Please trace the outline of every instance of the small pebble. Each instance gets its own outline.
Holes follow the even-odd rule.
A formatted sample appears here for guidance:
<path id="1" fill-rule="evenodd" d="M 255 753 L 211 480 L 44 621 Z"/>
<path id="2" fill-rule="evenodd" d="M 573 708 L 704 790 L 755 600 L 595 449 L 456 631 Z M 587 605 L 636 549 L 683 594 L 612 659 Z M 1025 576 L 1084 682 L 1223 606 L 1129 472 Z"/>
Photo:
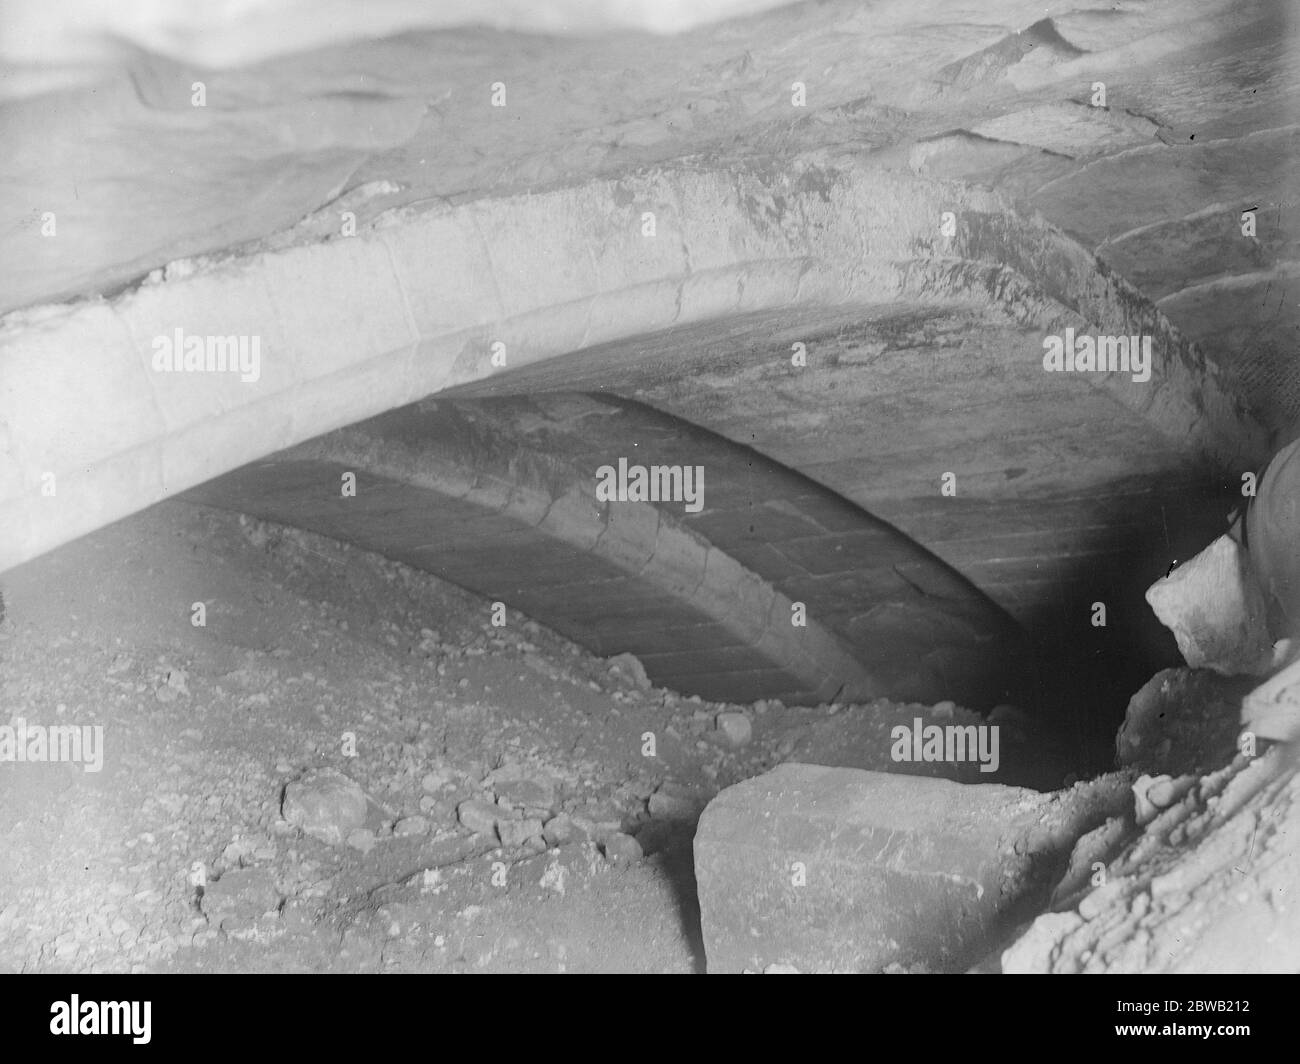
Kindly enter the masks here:
<path id="1" fill-rule="evenodd" d="M 640 861 L 643 856 L 643 851 L 641 846 L 633 836 L 620 832 L 616 832 L 608 835 L 605 839 L 603 846 L 605 856 L 612 864 L 633 864 Z"/>
<path id="2" fill-rule="evenodd" d="M 721 733 L 728 743 L 734 747 L 740 747 L 749 743 L 752 738 L 752 724 L 748 716 L 741 712 L 726 712 L 717 714 L 716 723 L 717 730 Z"/>

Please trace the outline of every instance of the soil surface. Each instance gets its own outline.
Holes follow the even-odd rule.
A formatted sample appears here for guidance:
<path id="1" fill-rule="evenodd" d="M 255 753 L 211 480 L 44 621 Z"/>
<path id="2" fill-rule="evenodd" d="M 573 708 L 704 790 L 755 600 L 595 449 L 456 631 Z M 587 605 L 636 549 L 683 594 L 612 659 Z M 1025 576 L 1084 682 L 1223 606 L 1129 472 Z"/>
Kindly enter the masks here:
<path id="1" fill-rule="evenodd" d="M 101 769 L 82 763 L 0 761 L 0 971 L 703 971 L 690 846 L 699 810 L 719 789 L 786 760 L 939 774 L 971 782 L 1019 782 L 1029 767 L 1060 780 L 1015 721 L 1004 726 L 1002 772 L 981 778 L 973 765 L 897 765 L 890 760 L 890 726 L 914 721 L 973 722 L 980 718 L 950 703 L 927 707 L 880 701 L 864 706 L 717 705 L 650 687 L 634 660 L 601 660 L 521 615 L 494 605 L 430 575 L 321 537 L 174 500 L 129 518 L 5 575 L 0 633 L 0 724 L 102 726 Z M 281 816 L 285 787 L 325 769 L 341 771 L 365 791 L 367 819 L 336 846 L 304 833 Z M 493 802 L 513 831 L 507 843 L 461 823 L 462 802 Z M 742 713 L 753 731 L 750 739 L 718 727 L 719 713 Z"/>

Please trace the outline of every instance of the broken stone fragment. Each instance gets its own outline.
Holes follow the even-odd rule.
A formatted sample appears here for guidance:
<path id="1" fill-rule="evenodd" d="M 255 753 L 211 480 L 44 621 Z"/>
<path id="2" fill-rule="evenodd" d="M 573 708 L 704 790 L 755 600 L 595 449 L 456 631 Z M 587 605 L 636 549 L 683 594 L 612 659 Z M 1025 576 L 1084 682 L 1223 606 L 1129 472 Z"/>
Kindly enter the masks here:
<path id="1" fill-rule="evenodd" d="M 546 821 L 543 830 L 543 838 L 549 847 L 558 847 L 573 840 L 578 835 L 570 815 L 562 813 Z"/>
<path id="2" fill-rule="evenodd" d="M 610 800 L 597 798 L 588 800 L 574 810 L 572 816 L 574 824 L 581 826 L 588 832 L 588 837 L 596 841 L 608 833 L 623 830 L 626 823 L 622 808 Z"/>
<path id="3" fill-rule="evenodd" d="M 1162 623 L 1172 632 L 1188 667 L 1211 669 L 1223 675 L 1258 674 L 1268 669 L 1272 659 L 1272 640 L 1268 631 L 1266 602 L 1247 552 L 1227 534 L 1149 588 L 1145 597 Z"/>
<path id="4" fill-rule="evenodd" d="M 876 972 L 893 963 L 923 963 L 937 970 L 963 970 L 997 929 L 1004 908 L 1037 884 L 1038 850 L 1068 847 L 1074 839 L 1026 841 L 1050 802 L 1049 796 L 1000 785 L 961 785 L 947 780 L 790 763 L 722 791 L 702 814 L 693 846 L 708 972 L 764 971 L 771 965 L 792 965 L 806 972 Z"/>
<path id="5" fill-rule="evenodd" d="M 232 868 L 252 863 L 252 857 L 255 844 L 252 840 L 241 838 L 236 838 L 224 848 L 221 857 L 221 863 L 228 868 Z"/>
<path id="6" fill-rule="evenodd" d="M 518 847 L 524 845 L 533 839 L 543 836 L 543 825 L 540 819 L 503 819 L 497 821 L 496 826 L 501 843 L 507 847 Z"/>
<path id="7" fill-rule="evenodd" d="M 458 819 L 463 826 L 476 834 L 495 835 L 498 820 L 509 815 L 508 811 L 493 803 L 477 799 L 470 799 L 460 803 L 457 809 Z"/>
<path id="8" fill-rule="evenodd" d="M 312 771 L 286 786 L 281 811 L 283 818 L 306 833 L 331 845 L 341 845 L 352 830 L 363 826 L 367 812 L 367 798 L 357 783 L 336 770 L 324 769 Z"/>
<path id="9" fill-rule="evenodd" d="M 401 837 L 417 836 L 427 834 L 430 826 L 428 821 L 423 815 L 414 815 L 399 819 L 394 825 L 393 830 L 394 836 Z"/>
<path id="10" fill-rule="evenodd" d="M 451 774 L 441 770 L 434 770 L 427 773 L 422 777 L 421 784 L 423 790 L 431 794 L 439 792 L 444 787 L 453 782 Z"/>
<path id="11" fill-rule="evenodd" d="M 612 675 L 620 678 L 643 691 L 651 690 L 652 684 L 641 661 L 630 653 L 623 653 L 608 659 L 608 671 Z"/>
<path id="12" fill-rule="evenodd" d="M 556 781 L 546 773 L 513 763 L 496 770 L 489 775 L 488 782 L 499 801 L 522 808 L 552 810 L 556 800 Z"/>
<path id="13" fill-rule="evenodd" d="M 606 858 L 613 864 L 633 864 L 641 860 L 643 856 L 643 851 L 641 846 L 633 836 L 620 832 L 612 832 L 605 837 L 602 848 Z"/>
<path id="14" fill-rule="evenodd" d="M 1132 788 L 1135 801 L 1135 816 L 1138 825 L 1145 827 L 1162 812 L 1177 801 L 1193 787 L 1197 781 L 1197 776 L 1187 775 L 1174 779 L 1168 775 L 1151 776 L 1144 774 L 1133 783 Z"/>

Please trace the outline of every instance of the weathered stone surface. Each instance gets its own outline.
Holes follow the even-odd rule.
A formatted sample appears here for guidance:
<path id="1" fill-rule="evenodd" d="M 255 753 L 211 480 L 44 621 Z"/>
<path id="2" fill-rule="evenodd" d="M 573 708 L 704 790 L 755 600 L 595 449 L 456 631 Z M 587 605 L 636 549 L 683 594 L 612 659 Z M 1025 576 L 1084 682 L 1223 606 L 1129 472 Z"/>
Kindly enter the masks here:
<path id="1" fill-rule="evenodd" d="M 1156 773 L 1179 774 L 1194 771 L 1207 771 L 1222 764 L 1234 755 L 1239 728 L 1238 717 L 1243 696 L 1250 690 L 1253 681 L 1244 677 L 1224 677 L 1205 670 L 1169 669 L 1157 673 L 1131 699 L 1116 739 L 1117 764 Z"/>
<path id="2" fill-rule="evenodd" d="M 543 838 L 550 847 L 558 847 L 576 838 L 578 833 L 572 820 L 568 814 L 562 813 L 545 822 L 543 833 Z"/>
<path id="3" fill-rule="evenodd" d="M 400 837 L 426 835 L 430 827 L 428 820 L 422 815 L 414 815 L 400 819 L 393 825 L 393 835 Z"/>
<path id="4" fill-rule="evenodd" d="M 477 834 L 495 835 L 498 820 L 509 815 L 508 811 L 494 803 L 476 799 L 463 801 L 457 808 L 458 819 L 463 826 Z"/>
<path id="5" fill-rule="evenodd" d="M 434 770 L 425 774 L 421 780 L 422 789 L 432 794 L 440 791 L 446 786 L 453 781 L 451 774 L 443 770 Z"/>
<path id="6" fill-rule="evenodd" d="M 1137 824 L 1144 827 L 1158 817 L 1160 813 L 1182 797 L 1197 782 L 1197 777 L 1190 775 L 1181 776 L 1175 779 L 1168 775 L 1152 776 L 1144 774 L 1135 781 L 1132 788 L 1135 802 L 1134 812 Z"/>
<path id="7" fill-rule="evenodd" d="M 1165 793 L 1154 796 L 1172 803 L 1106 858 L 1106 876 L 1082 894 L 1060 901 L 1061 911 L 1043 914 L 1001 955 L 1001 971 L 1008 973 L 1129 973 L 1294 972 L 1300 964 L 1300 909 L 1289 903 L 1300 869 L 1300 852 L 1294 843 L 1300 812 L 1300 782 L 1293 755 L 1280 746 L 1253 760 L 1242 758 L 1186 787 L 1186 781 L 1164 781 Z M 1154 781 L 1148 795 L 1163 781 Z"/>
<path id="8" fill-rule="evenodd" d="M 308 834 L 332 845 L 341 845 L 352 831 L 364 825 L 367 811 L 367 800 L 360 786 L 346 776 L 334 770 L 311 771 L 286 786 L 282 806 L 282 817 Z"/>
<path id="9" fill-rule="evenodd" d="M 644 667 L 639 659 L 631 653 L 622 653 L 609 659 L 609 671 L 611 675 L 617 676 L 641 690 L 649 690 L 652 685 Z"/>
<path id="10" fill-rule="evenodd" d="M 1264 598 L 1248 554 L 1240 545 L 1226 535 L 1149 588 L 1145 596 L 1159 618 L 1172 631 L 1187 664 L 1193 668 L 1208 668 L 1225 675 L 1257 673 L 1266 668 L 1272 657 Z"/>
<path id="11" fill-rule="evenodd" d="M 540 819 L 531 818 L 521 819 L 509 819 L 503 818 L 497 820 L 496 826 L 499 837 L 503 845 L 509 847 L 522 846 L 531 839 L 538 838 L 543 835 L 543 825 Z"/>
<path id="12" fill-rule="evenodd" d="M 792 965 L 806 972 L 872 972 L 894 963 L 924 962 L 937 969 L 963 968 L 1004 909 L 1028 884 L 1024 838 L 1049 799 L 1024 790 L 993 785 L 963 786 L 945 780 L 787 763 L 769 773 L 724 790 L 703 812 L 695 840 L 696 873 L 709 972 L 764 971 L 770 964 Z"/>
<path id="13" fill-rule="evenodd" d="M 1005 973 L 1042 974 L 1050 971 L 1050 960 L 1051 950 L 1059 939 L 1071 932 L 1083 923 L 1082 917 L 1075 912 L 1045 913 L 1002 954 L 1001 971 Z"/>
<path id="14" fill-rule="evenodd" d="M 268 868 L 242 868 L 228 871 L 219 879 L 206 883 L 201 907 L 213 927 L 231 929 L 244 926 L 267 914 L 277 912 L 284 897 L 276 885 L 274 875 Z"/>
<path id="15" fill-rule="evenodd" d="M 1275 741 L 1287 741 L 1300 737 L 1300 658 L 1247 695 L 1242 704 L 1241 721 L 1243 728 L 1254 733 L 1257 737 Z"/>
<path id="16" fill-rule="evenodd" d="M 1090 888 L 1098 864 L 1105 866 L 1126 838 L 1134 829 L 1134 819 L 1126 810 L 1125 815 L 1111 817 L 1103 824 L 1081 837 L 1073 849 L 1066 874 L 1054 889 L 1050 904 L 1053 909 L 1063 909 L 1065 901 Z"/>
<path id="17" fill-rule="evenodd" d="M 490 783 L 499 801 L 523 808 L 553 809 L 555 803 L 556 781 L 545 773 L 524 765 L 510 764 L 496 770 L 490 775 Z"/>
<path id="18" fill-rule="evenodd" d="M 643 850 L 641 845 L 633 836 L 620 832 L 614 832 L 607 836 L 602 845 L 605 856 L 612 864 L 633 864 L 641 860 L 643 856 Z"/>

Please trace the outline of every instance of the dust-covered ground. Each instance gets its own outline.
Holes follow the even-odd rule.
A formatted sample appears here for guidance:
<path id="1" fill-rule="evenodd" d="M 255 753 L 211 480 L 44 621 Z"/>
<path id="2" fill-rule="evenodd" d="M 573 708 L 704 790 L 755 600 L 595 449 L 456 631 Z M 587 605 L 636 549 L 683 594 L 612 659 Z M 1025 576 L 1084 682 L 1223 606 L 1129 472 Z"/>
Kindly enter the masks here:
<path id="1" fill-rule="evenodd" d="M 894 765 L 888 731 L 895 722 L 979 720 L 954 705 L 719 706 L 651 687 L 635 661 L 604 661 L 510 610 L 493 622 L 493 605 L 429 575 L 320 537 L 173 501 L 134 516 L 5 575 L 0 643 L 0 720 L 14 728 L 75 724 L 88 739 L 78 764 L 0 760 L 0 971 L 703 971 L 690 844 L 699 810 L 719 789 L 785 760 L 942 774 L 969 782 L 1008 782 L 1044 755 L 1015 713 L 1005 717 L 1001 772 L 981 777 L 973 765 Z M 285 786 L 332 767 L 361 786 L 367 819 L 332 846 L 281 818 Z M 501 818 L 500 836 L 481 821 L 484 808 Z"/>

